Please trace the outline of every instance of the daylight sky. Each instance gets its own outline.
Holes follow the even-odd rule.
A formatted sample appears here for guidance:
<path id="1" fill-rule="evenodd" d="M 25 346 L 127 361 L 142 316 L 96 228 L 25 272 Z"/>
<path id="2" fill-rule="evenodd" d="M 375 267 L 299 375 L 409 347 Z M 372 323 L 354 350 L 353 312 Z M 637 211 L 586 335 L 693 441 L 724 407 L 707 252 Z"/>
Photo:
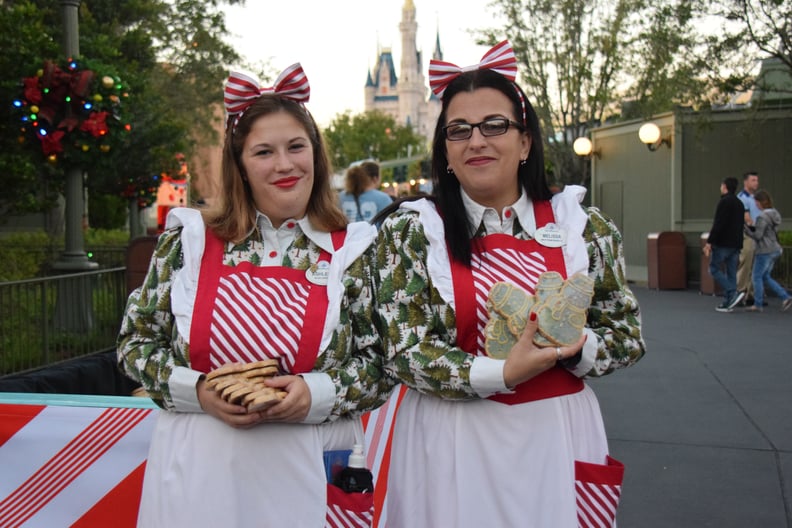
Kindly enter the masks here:
<path id="1" fill-rule="evenodd" d="M 363 111 L 366 74 L 376 63 L 378 47 L 392 49 L 398 73 L 401 56 L 401 38 L 399 25 L 405 0 L 290 0 L 269 1 L 261 0 L 248 0 L 245 7 L 226 8 L 226 18 L 232 44 L 245 59 L 253 64 L 269 62 L 271 71 L 277 73 L 295 62 L 301 62 L 311 85 L 311 99 L 307 106 L 321 127 L 327 126 L 337 114 L 349 110 L 356 114 Z M 445 60 L 463 66 L 478 62 L 488 48 L 475 45 L 468 30 L 493 26 L 495 21 L 488 11 L 486 0 L 461 3 L 457 0 L 413 0 L 418 25 L 417 48 L 424 53 L 423 69 L 426 77 L 438 29 Z"/>

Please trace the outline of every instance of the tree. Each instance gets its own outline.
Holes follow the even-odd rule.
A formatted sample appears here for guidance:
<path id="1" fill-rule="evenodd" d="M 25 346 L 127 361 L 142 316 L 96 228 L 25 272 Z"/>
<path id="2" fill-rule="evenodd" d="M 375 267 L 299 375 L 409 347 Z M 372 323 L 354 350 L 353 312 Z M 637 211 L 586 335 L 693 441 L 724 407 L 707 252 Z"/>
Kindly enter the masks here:
<path id="1" fill-rule="evenodd" d="M 648 117 L 659 109 L 665 110 L 702 92 L 699 73 L 704 66 L 702 61 L 689 61 L 690 52 L 701 42 L 691 28 L 700 3 L 694 0 L 670 0 L 651 2 L 636 0 L 495 0 L 492 5 L 505 22 L 501 28 L 482 30 L 480 43 L 492 45 L 506 37 L 511 41 L 520 65 L 520 81 L 538 114 L 544 136 L 549 167 L 556 179 L 564 183 L 586 183 L 586 162 L 575 156 L 571 148 L 574 139 L 585 134 L 590 128 L 620 117 Z"/>
<path id="2" fill-rule="evenodd" d="M 792 79 L 792 3 L 788 0 L 710 0 L 710 15 L 721 20 L 722 29 L 708 37 L 706 49 L 708 54 L 707 59 L 714 65 L 726 64 L 729 68 L 720 75 L 722 93 L 728 93 L 757 89 L 762 92 L 783 92 L 787 98 L 792 97 L 792 84 L 787 80 L 786 86 L 755 75 L 756 59 L 771 58 L 781 64 L 780 70 L 786 72 L 788 79 Z"/>
<path id="3" fill-rule="evenodd" d="M 337 115 L 327 128 L 323 131 L 334 167 L 344 169 L 356 160 L 369 159 L 387 160 L 406 157 L 410 154 L 417 155 L 426 150 L 424 139 L 412 131 L 410 127 L 398 125 L 393 117 L 380 111 L 373 111 L 354 115 L 349 112 Z"/>
<path id="4" fill-rule="evenodd" d="M 40 175 L 42 168 L 31 155 L 20 148 L 20 133 L 18 123 L 11 113 L 11 101 L 18 95 L 20 79 L 40 67 L 42 57 L 54 57 L 59 55 L 59 44 L 50 36 L 44 14 L 29 2 L 16 2 L 12 4 L 6 3 L 0 4 L 0 48 L 7 51 L 0 56 L 0 68 L 4 73 L 0 82 L 0 96 L 3 102 L 0 112 L 0 185 L 3 189 L 3 198 L 0 207 L 0 219 L 10 214 L 22 214 L 40 211 L 53 206 L 61 189 L 57 183 L 42 179 Z"/>
<path id="5" fill-rule="evenodd" d="M 125 106 L 130 110 L 132 133 L 124 149 L 110 153 L 111 162 L 87 167 L 89 192 L 97 194 L 127 194 L 130 185 L 146 188 L 152 184 L 153 177 L 172 168 L 175 153 L 182 152 L 189 156 L 198 141 L 217 141 L 213 126 L 214 110 L 222 98 L 220 87 L 227 73 L 226 65 L 238 61 L 238 55 L 223 40 L 227 33 L 220 5 L 240 3 L 240 0 L 141 0 L 133 3 L 123 0 L 80 3 L 80 53 L 94 61 L 112 65 L 129 88 Z M 3 56 L 5 71 L 12 80 L 0 84 L 0 96 L 10 101 L 21 78 L 29 75 L 44 59 L 60 58 L 59 46 L 62 29 L 57 2 L 38 0 L 4 3 L 0 8 L 0 24 L 10 30 L 3 33 L 2 39 L 14 39 L 5 48 L 21 51 Z M 20 210 L 22 205 L 31 210 L 44 210 L 51 203 L 40 199 L 26 199 L 34 188 L 59 188 L 61 174 L 40 159 L 21 157 L 10 148 L 0 151 L 0 166 L 10 167 L 0 173 L 0 181 L 6 188 L 11 187 L 9 212 Z M 11 144 L 18 135 L 12 127 L 0 128 L 0 142 Z M 16 29 L 20 27 L 32 29 L 17 37 Z"/>

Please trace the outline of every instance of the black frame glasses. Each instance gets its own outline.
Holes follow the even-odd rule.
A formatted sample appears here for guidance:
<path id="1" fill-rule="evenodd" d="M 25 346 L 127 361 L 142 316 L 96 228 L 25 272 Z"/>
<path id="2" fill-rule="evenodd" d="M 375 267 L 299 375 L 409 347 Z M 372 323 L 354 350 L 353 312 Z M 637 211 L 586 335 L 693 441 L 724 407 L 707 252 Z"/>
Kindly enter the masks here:
<path id="1" fill-rule="evenodd" d="M 442 128 L 446 139 L 450 141 L 458 141 L 470 139 L 474 128 L 478 128 L 481 134 L 486 137 L 491 137 L 505 134 L 512 125 L 519 130 L 523 132 L 524 128 L 521 124 L 506 118 L 491 118 L 477 123 L 470 123 L 460 122 L 451 124 Z"/>

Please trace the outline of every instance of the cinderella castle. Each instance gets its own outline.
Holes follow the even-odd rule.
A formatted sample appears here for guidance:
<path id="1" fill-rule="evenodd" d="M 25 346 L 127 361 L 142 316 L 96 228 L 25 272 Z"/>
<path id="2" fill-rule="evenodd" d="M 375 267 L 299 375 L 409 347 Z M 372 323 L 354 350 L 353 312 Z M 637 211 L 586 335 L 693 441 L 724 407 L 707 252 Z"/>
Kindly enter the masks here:
<path id="1" fill-rule="evenodd" d="M 417 27 L 415 6 L 412 0 L 405 0 L 402 10 L 402 17 L 399 27 L 401 35 L 401 58 L 399 74 L 397 77 L 392 51 L 388 48 L 381 49 L 374 69 L 369 71 L 365 87 L 365 102 L 364 111 L 377 110 L 394 117 L 398 124 L 409 126 L 417 133 L 431 140 L 436 120 L 440 112 L 440 101 L 429 89 L 424 73 L 423 52 L 417 49 L 416 41 Z M 443 60 L 438 30 L 433 57 L 437 60 Z"/>

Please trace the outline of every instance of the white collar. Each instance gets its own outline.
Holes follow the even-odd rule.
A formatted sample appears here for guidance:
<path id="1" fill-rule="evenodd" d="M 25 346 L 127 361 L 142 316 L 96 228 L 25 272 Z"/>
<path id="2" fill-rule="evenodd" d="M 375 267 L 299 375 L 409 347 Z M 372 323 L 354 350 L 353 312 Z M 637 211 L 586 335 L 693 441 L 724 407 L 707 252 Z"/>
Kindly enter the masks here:
<path id="1" fill-rule="evenodd" d="M 270 219 L 263 213 L 257 210 L 256 221 L 256 226 L 262 233 L 262 239 L 265 232 L 271 233 L 280 239 L 289 236 L 288 233 L 291 232 L 291 239 L 296 238 L 300 231 L 318 246 L 329 253 L 334 253 L 334 247 L 331 234 L 327 232 L 317 230 L 311 223 L 307 215 L 298 220 L 292 219 L 286 219 L 277 230 L 275 229 Z"/>
<path id="2" fill-rule="evenodd" d="M 473 232 L 469 236 L 475 235 L 483 221 L 486 234 L 498 233 L 513 234 L 513 227 L 515 218 L 519 220 L 522 229 L 532 236 L 536 230 L 536 226 L 532 203 L 522 189 L 517 201 L 503 209 L 503 220 L 494 208 L 483 206 L 475 201 L 460 187 L 462 199 Z"/>

